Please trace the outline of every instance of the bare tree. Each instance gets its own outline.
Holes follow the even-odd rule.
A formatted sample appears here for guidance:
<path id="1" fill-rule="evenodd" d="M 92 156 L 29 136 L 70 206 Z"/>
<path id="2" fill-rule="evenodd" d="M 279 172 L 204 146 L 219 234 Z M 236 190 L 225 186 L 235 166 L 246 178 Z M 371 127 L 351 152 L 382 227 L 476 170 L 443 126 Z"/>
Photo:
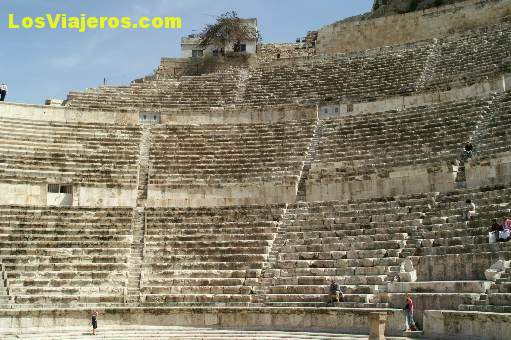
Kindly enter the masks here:
<path id="1" fill-rule="evenodd" d="M 236 12 L 232 11 L 223 14 L 219 16 L 214 24 L 210 24 L 205 27 L 199 35 L 200 41 L 199 46 L 203 48 L 210 46 L 214 46 L 219 49 L 224 50 L 228 48 L 230 43 L 233 45 L 233 49 L 243 41 L 252 40 L 257 40 L 260 38 L 259 33 L 256 28 L 247 24 L 243 23 L 242 19 L 239 18 Z"/>

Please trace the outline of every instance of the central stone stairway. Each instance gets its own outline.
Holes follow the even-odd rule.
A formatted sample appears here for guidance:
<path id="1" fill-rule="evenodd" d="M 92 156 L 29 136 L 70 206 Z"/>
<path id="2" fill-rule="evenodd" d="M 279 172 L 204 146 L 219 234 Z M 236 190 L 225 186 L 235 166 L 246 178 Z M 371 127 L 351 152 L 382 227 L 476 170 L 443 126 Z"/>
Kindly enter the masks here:
<path id="1" fill-rule="evenodd" d="M 86 327 L 76 328 L 65 328 L 53 330 L 49 329 L 27 329 L 17 332 L 5 330 L 0 330 L 0 338 L 7 340 L 22 339 L 52 339 L 56 340 L 61 339 L 107 339 L 111 340 L 122 339 L 135 339 L 139 340 L 148 339 L 216 339 L 220 340 L 229 339 L 298 339 L 306 340 L 319 339 L 345 340 L 354 339 L 368 339 L 367 335 L 361 335 L 341 334 L 321 332 L 299 332 L 272 330 L 268 331 L 261 331 L 203 328 L 181 327 L 139 326 L 108 327 L 103 328 L 100 326 L 95 337 L 91 337 L 91 330 Z M 387 339 L 399 339 L 397 338 L 391 338 L 387 337 Z"/>
<path id="2" fill-rule="evenodd" d="M 128 278 L 126 303 L 140 303 L 140 287 L 143 257 L 144 251 L 144 242 L 146 218 L 145 207 L 147 200 L 147 195 L 150 167 L 151 169 L 149 157 L 152 138 L 151 125 L 144 125 L 142 128 L 142 135 L 140 140 L 139 153 L 139 164 L 137 186 L 137 205 L 134 210 L 132 225 L 132 240 L 130 256 L 128 263 Z"/>
<path id="3" fill-rule="evenodd" d="M 312 164 L 316 156 L 317 150 L 321 139 L 323 127 L 323 120 L 318 119 L 315 124 L 312 138 L 307 151 L 305 157 L 300 175 L 300 179 L 298 183 L 297 189 L 297 193 L 296 202 L 306 201 L 306 184 Z"/>
<path id="4" fill-rule="evenodd" d="M 8 293 L 7 284 L 7 279 L 4 268 L 3 264 L 0 261 L 0 305 L 8 304 L 10 301 Z"/>

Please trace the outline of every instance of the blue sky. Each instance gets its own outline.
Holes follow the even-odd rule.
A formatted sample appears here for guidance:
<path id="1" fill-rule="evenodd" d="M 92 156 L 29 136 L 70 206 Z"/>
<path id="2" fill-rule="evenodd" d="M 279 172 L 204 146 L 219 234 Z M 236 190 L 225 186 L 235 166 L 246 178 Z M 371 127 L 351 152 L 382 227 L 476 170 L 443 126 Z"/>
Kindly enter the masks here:
<path id="1" fill-rule="evenodd" d="M 132 80 L 151 73 L 158 65 L 161 57 L 178 57 L 181 37 L 201 28 L 214 20 L 216 15 L 235 9 L 241 17 L 257 17 L 264 42 L 288 42 L 305 35 L 309 31 L 338 20 L 370 10 L 373 0 L 251 0 L 53 0 L 1 0 L 0 5 L 0 37 L 1 41 L 0 58 L 0 80 L 9 86 L 8 101 L 42 104 L 45 98 L 65 98 L 70 90 L 79 90 L 100 85 L 106 76 L 108 84 L 128 84 Z M 63 13 L 72 16 L 84 13 L 90 16 L 129 16 L 137 19 L 142 16 L 181 16 L 184 23 L 181 30 L 93 30 L 83 33 L 69 31 L 45 29 L 41 30 L 8 30 L 7 25 L 8 13 L 13 13 L 18 20 L 26 16 L 36 17 L 41 15 Z"/>

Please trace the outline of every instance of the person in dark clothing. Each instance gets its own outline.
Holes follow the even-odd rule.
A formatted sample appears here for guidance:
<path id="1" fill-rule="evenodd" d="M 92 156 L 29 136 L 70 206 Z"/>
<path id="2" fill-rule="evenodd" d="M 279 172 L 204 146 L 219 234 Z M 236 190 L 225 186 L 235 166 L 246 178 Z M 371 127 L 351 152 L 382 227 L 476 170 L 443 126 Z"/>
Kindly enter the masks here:
<path id="1" fill-rule="evenodd" d="M 97 324 L 97 320 L 98 312 L 96 311 L 95 310 L 92 314 L 91 319 L 92 331 L 92 335 L 96 335 Z"/>
<path id="2" fill-rule="evenodd" d="M 4 101 L 7 93 L 8 89 L 7 85 L 4 83 L 3 82 L 0 86 L 0 101 Z"/>
<path id="3" fill-rule="evenodd" d="M 329 289 L 329 302 L 332 303 L 334 303 L 333 302 L 334 297 L 337 302 L 338 303 L 342 301 L 343 299 L 343 295 L 340 288 L 339 284 L 333 280 L 332 279 Z"/>
<path id="4" fill-rule="evenodd" d="M 499 224 L 497 219 L 493 219 L 492 224 L 490 228 L 490 233 L 493 233 L 495 240 L 494 241 L 498 242 L 500 241 L 499 234 L 500 232 L 504 230 L 504 229 L 503 225 Z"/>
<path id="5" fill-rule="evenodd" d="M 473 150 L 474 150 L 473 146 L 471 142 L 467 142 L 464 147 L 462 157 L 464 162 L 468 161 L 473 155 Z"/>

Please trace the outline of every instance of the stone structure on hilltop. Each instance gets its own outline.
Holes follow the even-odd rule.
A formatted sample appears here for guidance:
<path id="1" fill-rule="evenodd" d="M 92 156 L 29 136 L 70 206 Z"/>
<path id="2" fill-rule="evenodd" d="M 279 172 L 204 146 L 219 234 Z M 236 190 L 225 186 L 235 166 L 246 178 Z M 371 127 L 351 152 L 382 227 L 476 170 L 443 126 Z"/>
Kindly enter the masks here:
<path id="1" fill-rule="evenodd" d="M 428 338 L 507 339 L 511 333 L 511 242 L 489 243 L 489 225 L 511 217 L 511 69 L 511 25 L 505 17 L 511 0 L 468 1 L 443 8 L 325 27 L 296 43 L 261 46 L 260 54 L 247 65 L 230 65 L 196 76 L 175 73 L 176 60 L 164 59 L 156 72 L 127 86 L 107 86 L 71 93 L 63 105 L 53 102 L 43 106 L 0 103 L 0 337 L 48 337 L 48 330 L 67 327 L 51 336 L 66 338 L 70 327 L 82 327 L 92 308 L 100 311 L 100 324 L 111 337 L 161 337 L 194 333 L 199 337 L 291 337 L 290 330 L 299 338 L 340 337 L 339 332 L 384 335 L 403 335 L 404 316 L 402 309 L 407 293 L 414 299 L 416 323 Z M 367 46 L 379 33 L 370 28 L 386 27 L 392 22 L 435 26 L 444 19 L 446 24 L 426 37 L 388 33 L 398 41 L 390 46 Z M 346 53 L 337 53 L 344 36 L 336 29 L 354 27 L 368 39 L 354 42 Z M 327 301 L 328 286 L 333 279 L 341 286 L 343 301 L 332 304 Z M 467 198 L 476 203 L 478 216 L 467 221 L 464 216 Z M 473 157 L 466 159 L 460 151 L 468 140 L 474 145 Z M 448 30 L 455 24 L 460 31 L 454 34 Z"/>
<path id="2" fill-rule="evenodd" d="M 372 12 L 367 15 L 366 18 L 369 19 L 398 14 L 402 14 L 410 12 L 422 10 L 462 2 L 467 0 L 375 0 L 372 8 Z"/>

